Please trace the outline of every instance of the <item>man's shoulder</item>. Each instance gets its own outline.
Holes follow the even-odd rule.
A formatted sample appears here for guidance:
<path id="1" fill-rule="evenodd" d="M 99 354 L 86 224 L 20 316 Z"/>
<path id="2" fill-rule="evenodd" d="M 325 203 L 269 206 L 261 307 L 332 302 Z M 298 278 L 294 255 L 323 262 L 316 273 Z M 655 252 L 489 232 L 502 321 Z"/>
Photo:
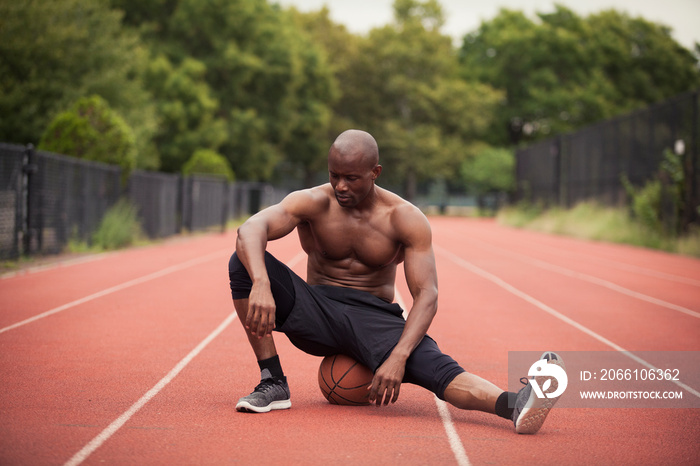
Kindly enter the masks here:
<path id="1" fill-rule="evenodd" d="M 309 200 L 321 201 L 329 198 L 332 191 L 332 189 L 329 182 L 318 186 L 296 190 L 290 193 L 287 197 L 294 197 L 303 198 Z"/>
<path id="2" fill-rule="evenodd" d="M 298 190 L 292 192 L 286 196 L 282 203 L 289 209 L 309 215 L 328 209 L 331 198 L 329 189 L 330 185 L 321 185 L 315 187 Z"/>
<path id="3" fill-rule="evenodd" d="M 413 220 L 417 218 L 425 218 L 425 216 L 421 210 L 411 202 L 392 192 L 382 188 L 383 195 L 386 200 L 386 204 L 392 209 L 392 216 L 396 216 L 400 218 L 406 218 L 409 220 Z"/>
<path id="4" fill-rule="evenodd" d="M 430 225 L 428 220 L 424 213 L 415 205 L 407 200 L 396 194 L 387 190 L 383 190 L 383 194 L 387 204 L 390 208 L 389 218 L 392 226 L 402 242 L 409 237 L 421 236 L 425 235 L 430 236 Z"/>

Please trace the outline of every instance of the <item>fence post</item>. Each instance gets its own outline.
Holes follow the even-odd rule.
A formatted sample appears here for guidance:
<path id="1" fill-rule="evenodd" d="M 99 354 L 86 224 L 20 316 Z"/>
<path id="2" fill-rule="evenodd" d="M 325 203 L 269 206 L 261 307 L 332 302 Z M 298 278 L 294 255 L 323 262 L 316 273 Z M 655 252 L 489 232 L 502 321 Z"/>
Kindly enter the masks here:
<path id="1" fill-rule="evenodd" d="M 522 155 L 524 151 L 522 148 L 517 148 L 515 152 L 515 194 L 514 199 L 516 203 L 522 202 L 525 200 L 524 185 L 528 181 L 524 179 Z"/>
<path id="2" fill-rule="evenodd" d="M 222 181 L 223 185 L 223 189 L 222 212 L 222 217 L 221 232 L 225 234 L 228 219 L 229 205 L 229 188 L 230 184 L 227 179 Z"/>
<path id="3" fill-rule="evenodd" d="M 180 177 L 180 190 L 179 188 L 180 196 L 179 195 L 180 203 L 179 209 L 180 213 L 180 223 L 179 228 L 180 232 L 186 230 L 191 230 L 191 223 L 190 225 L 191 217 L 190 213 L 191 211 L 191 192 L 189 180 L 190 177 L 182 175 Z"/>
<path id="4" fill-rule="evenodd" d="M 551 156 L 554 158 L 553 165 L 554 169 L 553 192 L 555 202 L 558 207 L 562 207 L 561 184 L 561 134 L 554 139 L 550 149 Z"/>
<path id="5" fill-rule="evenodd" d="M 699 98 L 700 90 L 696 90 L 692 95 L 692 109 L 690 141 L 689 147 L 685 155 L 686 159 L 684 165 L 686 190 L 685 203 L 681 228 L 683 231 L 687 231 L 690 225 L 700 219 L 700 185 L 700 148 L 698 147 L 700 136 L 700 122 L 698 116 L 700 109 L 700 103 Z"/>
<path id="6" fill-rule="evenodd" d="M 34 188 L 33 184 L 35 183 L 34 175 L 38 170 L 35 160 L 34 151 L 34 145 L 28 144 L 24 152 L 22 170 L 23 174 L 22 191 L 21 195 L 23 207 L 22 210 L 22 224 L 21 228 L 23 233 L 23 237 L 22 254 L 29 254 L 31 249 L 31 241 L 34 234 L 33 230 L 34 226 L 32 222 L 32 200 Z"/>

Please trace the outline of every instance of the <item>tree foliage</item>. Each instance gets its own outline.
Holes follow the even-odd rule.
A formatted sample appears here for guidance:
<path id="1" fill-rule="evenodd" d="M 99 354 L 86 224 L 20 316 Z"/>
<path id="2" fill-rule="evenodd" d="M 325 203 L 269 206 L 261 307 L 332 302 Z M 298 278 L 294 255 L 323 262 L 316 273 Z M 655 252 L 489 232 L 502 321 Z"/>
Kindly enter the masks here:
<path id="1" fill-rule="evenodd" d="M 360 42 L 359 50 L 343 78 L 349 92 L 343 94 L 339 105 L 352 122 L 374 134 L 380 145 L 382 158 L 390 169 L 383 173 L 389 182 L 403 184 L 407 198 L 414 197 L 418 182 L 438 176 L 453 177 L 470 144 L 481 137 L 481 132 L 490 125 L 491 116 L 501 96 L 486 84 L 465 82 L 457 75 L 458 63 L 449 37 L 440 33 L 443 17 L 438 3 L 434 1 L 400 0 L 395 3 L 395 23 L 372 30 L 367 38 Z"/>
<path id="2" fill-rule="evenodd" d="M 538 15 L 538 21 L 529 20 L 522 12 L 504 9 L 492 20 L 483 22 L 477 31 L 465 36 L 460 52 L 461 75 L 466 79 L 489 84 L 505 92 L 506 100 L 500 111 L 488 139 L 492 144 L 507 145 L 568 131 L 623 112 L 670 97 L 700 85 L 696 58 L 672 39 L 668 28 L 612 10 L 582 18 L 564 7 L 558 5 L 553 13 Z"/>
<path id="3" fill-rule="evenodd" d="M 329 16 L 329 11 L 327 6 L 316 12 L 302 13 L 291 7 L 290 13 L 299 28 L 305 32 L 315 44 L 319 44 L 333 78 L 331 82 L 333 94 L 330 119 L 327 130 L 326 141 L 331 141 L 343 131 L 356 125 L 352 120 L 352 112 L 347 106 L 353 103 L 354 99 L 364 86 L 360 83 L 349 79 L 354 65 L 358 62 L 362 38 L 349 32 L 345 26 L 333 22 Z M 325 166 L 325 157 L 318 163 Z"/>
<path id="4" fill-rule="evenodd" d="M 501 192 L 511 192 L 515 185 L 514 169 L 515 167 L 515 158 L 512 150 L 504 148 L 496 148 L 485 146 L 477 150 L 474 155 L 467 158 L 462 164 L 460 168 L 460 172 L 463 180 L 468 191 L 477 194 L 483 194 Z"/>
<path id="5" fill-rule="evenodd" d="M 613 83 L 616 93 L 613 97 L 615 106 L 622 111 L 629 110 L 665 99 L 680 93 L 700 86 L 700 76 L 697 57 L 693 53 L 676 42 L 671 36 L 671 31 L 668 27 L 640 18 L 631 18 L 627 15 L 614 10 L 608 10 L 589 16 L 587 20 L 595 34 L 591 46 L 599 53 L 595 56 L 605 76 Z"/>
<path id="6" fill-rule="evenodd" d="M 161 156 L 161 167 L 164 171 L 177 172 L 194 151 L 200 148 L 219 148 L 227 138 L 227 124 L 224 119 L 216 115 L 219 106 L 211 88 L 205 81 L 206 66 L 194 58 L 187 57 L 178 65 L 174 65 L 167 57 L 160 55 L 152 60 L 144 76 L 145 85 L 154 96 L 161 123 L 154 137 L 154 142 L 158 146 Z"/>
<path id="7" fill-rule="evenodd" d="M 228 162 L 224 156 L 209 149 L 198 149 L 182 167 L 182 172 L 186 175 L 218 175 L 225 176 L 229 181 L 233 181 L 235 177 Z"/>
<path id="8" fill-rule="evenodd" d="M 230 182 L 235 180 L 234 173 L 227 159 L 220 154 L 208 149 L 198 149 L 192 156 L 183 166 L 182 171 L 184 175 L 201 174 L 209 174 L 225 176 Z"/>
<path id="9" fill-rule="evenodd" d="M 132 130 L 128 125 L 117 113 L 113 111 L 105 100 L 98 96 L 92 96 L 79 99 L 71 109 L 56 116 L 50 124 L 41 139 L 38 148 L 45 150 L 86 159 L 110 164 L 119 165 L 128 173 L 135 165 L 135 138 Z"/>
<path id="10" fill-rule="evenodd" d="M 327 7 L 309 14 L 282 8 L 271 0 L 0 0 L 0 141 L 35 143 L 58 114 L 82 97 L 97 95 L 131 128 L 136 161 L 125 160 L 126 165 L 180 172 L 194 153 L 221 153 L 240 180 L 280 180 L 289 175 L 310 186 L 325 169 L 325 156 L 330 142 L 342 131 L 352 127 L 369 130 L 379 142 L 384 170 L 381 180 L 411 198 L 420 182 L 441 178 L 453 186 L 463 182 L 461 169 L 487 164 L 494 184 L 506 168 L 500 148 L 570 130 L 700 86 L 697 56 L 677 44 L 666 27 L 609 9 L 584 18 L 561 6 L 532 20 L 519 11 L 505 10 L 466 36 L 459 50 L 441 30 L 445 20 L 438 0 L 394 0 L 394 21 L 360 36 L 331 21 Z M 66 134 L 69 126 L 77 132 L 79 117 L 75 110 L 70 120 L 65 114 L 51 127 L 52 134 Z"/>
<path id="11" fill-rule="evenodd" d="M 138 165 L 144 167 L 157 167 L 158 158 L 150 139 L 156 125 L 156 117 L 148 93 L 143 89 L 139 77 L 147 56 L 137 36 L 121 27 L 121 14 L 108 8 L 104 2 L 96 0 L 22 0 L 0 0 L 0 141 L 24 144 L 38 140 L 51 120 L 81 97 L 98 94 L 118 111 L 135 131 L 135 142 L 138 149 Z"/>
<path id="12" fill-rule="evenodd" d="M 149 85 L 158 102 L 165 121 L 158 138 L 164 147 L 164 168 L 176 171 L 197 146 L 223 153 L 243 179 L 269 179 L 282 160 L 308 171 L 321 154 L 320 148 L 327 144 L 325 131 L 330 117 L 330 105 L 335 95 L 333 77 L 322 52 L 296 24 L 289 14 L 263 0 L 164 0 L 145 5 L 135 0 L 113 0 L 112 4 L 126 11 L 125 22 L 137 28 L 158 56 L 159 67 Z"/>

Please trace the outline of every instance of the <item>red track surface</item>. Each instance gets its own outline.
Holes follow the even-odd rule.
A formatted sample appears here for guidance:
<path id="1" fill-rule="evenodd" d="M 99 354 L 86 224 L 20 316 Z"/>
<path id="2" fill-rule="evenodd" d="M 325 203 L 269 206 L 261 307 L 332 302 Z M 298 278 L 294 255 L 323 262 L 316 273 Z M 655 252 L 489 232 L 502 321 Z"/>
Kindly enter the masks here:
<path id="1" fill-rule="evenodd" d="M 205 236 L 112 254 L 88 262 L 0 279 L 0 464 L 126 464 L 532 464 L 700 464 L 700 409 L 611 409 L 555 408 L 537 436 L 515 435 L 512 424 L 495 416 L 449 408 L 446 421 L 433 395 L 415 386 L 403 385 L 399 402 L 387 408 L 329 406 L 318 389 L 316 375 L 320 359 L 300 353 L 280 334 L 275 338 L 292 391 L 293 409 L 262 415 L 235 413 L 235 402 L 258 382 L 259 372 L 239 322 L 220 327 L 232 314 L 226 269 L 236 234 Z M 591 332 L 629 351 L 700 351 L 700 261 L 642 249 L 574 240 L 501 227 L 490 221 L 432 218 L 440 285 L 440 309 L 429 334 L 466 368 L 506 388 L 509 351 L 611 351 L 611 347 Z M 294 235 L 271 244 L 271 252 L 303 275 L 305 262 L 300 260 L 298 243 Z M 544 306 L 590 330 L 586 332 L 543 310 Z M 411 298 L 402 280 L 397 287 L 403 300 Z M 25 321 L 48 311 L 56 311 L 37 320 Z"/>

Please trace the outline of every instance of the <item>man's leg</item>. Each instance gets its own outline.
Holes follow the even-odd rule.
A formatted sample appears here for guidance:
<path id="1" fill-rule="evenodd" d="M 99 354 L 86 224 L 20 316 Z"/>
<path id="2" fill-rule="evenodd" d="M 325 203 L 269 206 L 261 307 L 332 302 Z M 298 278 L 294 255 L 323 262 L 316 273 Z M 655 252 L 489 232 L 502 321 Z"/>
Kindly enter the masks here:
<path id="1" fill-rule="evenodd" d="M 435 341 L 426 335 L 407 360 L 404 382 L 417 384 L 433 392 L 440 398 L 461 409 L 476 410 L 492 413 L 496 413 L 496 402 L 504 391 L 492 383 L 478 376 L 467 372 L 450 356 L 442 352 Z"/>
<path id="2" fill-rule="evenodd" d="M 255 356 L 261 371 L 261 381 L 251 394 L 240 399 L 236 407 L 237 411 L 250 412 L 266 412 L 276 409 L 285 409 L 291 407 L 289 388 L 283 372 L 272 335 L 262 338 L 252 335 L 245 325 L 248 309 L 248 294 L 252 285 L 246 270 L 234 253 L 229 264 L 229 274 L 234 306 Z M 266 253 L 266 262 L 276 303 L 278 317 L 285 319 L 294 303 L 294 297 L 293 284 L 287 268 L 270 255 Z"/>
<path id="3" fill-rule="evenodd" d="M 461 409 L 476 410 L 494 414 L 496 403 L 503 390 L 499 388 L 492 383 L 473 374 L 463 372 L 455 377 L 445 390 L 444 395 L 445 401 Z"/>
<path id="4" fill-rule="evenodd" d="M 456 376 L 448 385 L 444 392 L 444 400 L 459 408 L 477 410 L 495 414 L 513 421 L 517 433 L 528 434 L 534 434 L 540 429 L 547 415 L 558 399 L 538 398 L 533 390 L 527 378 L 520 379 L 525 385 L 518 393 L 503 391 L 493 384 L 477 376 L 465 372 Z M 563 369 L 564 363 L 560 356 L 552 352 L 545 352 L 540 358 L 550 364 L 555 364 Z M 556 390 L 557 381 L 553 380 L 552 391 Z M 537 381 L 538 385 L 542 385 L 545 379 Z"/>
<path id="5" fill-rule="evenodd" d="M 407 361 L 404 382 L 417 384 L 433 392 L 440 398 L 461 409 L 476 410 L 498 415 L 513 422 L 516 432 L 531 434 L 538 431 L 556 400 L 548 398 L 540 399 L 536 395 L 526 377 L 520 380 L 526 385 L 517 393 L 504 391 L 492 383 L 478 376 L 468 373 L 451 357 L 443 353 L 432 338 L 426 336 L 415 349 Z M 563 360 L 554 352 L 545 352 L 539 359 L 564 368 Z M 542 386 L 545 380 L 537 380 L 538 385 Z M 552 390 L 556 390 L 556 384 L 552 383 Z"/>
<path id="6" fill-rule="evenodd" d="M 248 299 L 234 299 L 233 302 L 239 319 L 244 328 L 247 337 L 257 359 L 259 361 L 265 360 L 277 356 L 277 352 L 272 335 L 263 338 L 259 338 L 253 335 L 249 330 L 245 328 L 245 323 L 248 310 Z"/>

